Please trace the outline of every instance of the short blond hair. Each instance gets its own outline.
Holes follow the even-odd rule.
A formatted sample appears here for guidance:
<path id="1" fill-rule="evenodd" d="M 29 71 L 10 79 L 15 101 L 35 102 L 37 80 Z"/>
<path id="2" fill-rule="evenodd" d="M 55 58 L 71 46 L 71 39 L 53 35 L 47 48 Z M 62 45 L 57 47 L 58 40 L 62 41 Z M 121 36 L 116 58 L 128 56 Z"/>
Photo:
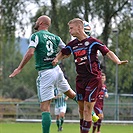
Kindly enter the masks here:
<path id="1" fill-rule="evenodd" d="M 79 18 L 75 18 L 71 20 L 68 22 L 68 25 L 73 23 L 82 25 L 83 27 L 84 23 L 83 25 L 83 20 Z"/>

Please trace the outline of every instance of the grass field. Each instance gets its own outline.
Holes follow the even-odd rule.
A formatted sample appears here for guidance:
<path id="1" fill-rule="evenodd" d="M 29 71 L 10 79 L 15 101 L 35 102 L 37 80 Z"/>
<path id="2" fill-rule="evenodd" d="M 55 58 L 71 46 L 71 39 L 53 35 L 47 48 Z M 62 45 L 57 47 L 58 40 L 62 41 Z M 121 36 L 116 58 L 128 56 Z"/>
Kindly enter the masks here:
<path id="1" fill-rule="evenodd" d="M 1 121 L 0 126 L 0 133 L 42 133 L 41 127 L 41 123 L 18 123 L 12 122 L 8 123 L 10 122 L 4 123 L 6 122 L 2 123 Z M 133 133 L 133 126 L 132 124 L 126 125 L 128 124 L 123 125 L 125 124 L 117 125 L 119 124 L 103 124 L 101 128 L 101 133 Z M 79 133 L 79 125 L 77 124 L 72 123 L 68 124 L 69 123 L 64 123 L 63 130 L 61 133 Z M 49 133 L 58 133 L 57 128 L 55 123 L 52 123 L 51 130 L 51 132 Z M 91 133 L 91 131 L 89 132 Z"/>

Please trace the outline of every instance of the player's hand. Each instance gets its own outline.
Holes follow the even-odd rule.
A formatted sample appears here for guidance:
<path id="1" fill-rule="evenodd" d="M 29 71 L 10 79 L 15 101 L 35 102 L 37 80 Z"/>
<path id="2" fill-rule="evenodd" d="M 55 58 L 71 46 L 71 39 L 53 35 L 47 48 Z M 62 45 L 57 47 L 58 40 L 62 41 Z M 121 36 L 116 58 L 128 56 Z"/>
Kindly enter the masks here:
<path id="1" fill-rule="evenodd" d="M 10 78 L 14 77 L 21 72 L 21 69 L 18 69 L 18 68 L 14 70 L 13 73 L 9 75 Z"/>
<path id="2" fill-rule="evenodd" d="M 52 63 L 54 67 L 57 63 L 58 65 L 58 59 L 55 58 L 52 62 Z"/>
<path id="3" fill-rule="evenodd" d="M 124 60 L 126 61 L 120 61 L 119 65 L 123 65 L 128 63 L 128 60 Z"/>

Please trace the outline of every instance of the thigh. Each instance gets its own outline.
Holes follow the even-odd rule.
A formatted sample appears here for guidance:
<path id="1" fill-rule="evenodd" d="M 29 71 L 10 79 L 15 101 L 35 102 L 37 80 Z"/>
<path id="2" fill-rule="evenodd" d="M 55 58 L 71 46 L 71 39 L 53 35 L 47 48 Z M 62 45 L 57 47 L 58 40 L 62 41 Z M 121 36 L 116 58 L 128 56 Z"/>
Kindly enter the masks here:
<path id="1" fill-rule="evenodd" d="M 95 102 L 97 98 L 98 94 L 102 87 L 102 84 L 101 77 L 99 77 L 91 79 L 85 89 L 85 95 L 84 100 L 88 102 Z"/>
<path id="2" fill-rule="evenodd" d="M 51 70 L 41 71 L 40 70 L 37 80 L 37 87 L 38 97 L 40 102 L 46 101 L 51 99 L 54 98 L 54 87 L 56 75 L 54 75 L 53 70 L 55 69 L 49 69 Z"/>
<path id="3" fill-rule="evenodd" d="M 60 91 L 64 93 L 68 91 L 70 88 L 71 90 L 71 88 L 68 82 L 65 78 L 63 73 L 60 67 L 57 67 L 56 70 L 57 75 L 58 73 L 58 77 L 56 81 L 56 87 L 59 88 Z"/>
<path id="4" fill-rule="evenodd" d="M 40 103 L 40 107 L 42 112 L 50 112 L 50 106 L 51 100 L 47 100 L 49 101 L 45 101 Z"/>

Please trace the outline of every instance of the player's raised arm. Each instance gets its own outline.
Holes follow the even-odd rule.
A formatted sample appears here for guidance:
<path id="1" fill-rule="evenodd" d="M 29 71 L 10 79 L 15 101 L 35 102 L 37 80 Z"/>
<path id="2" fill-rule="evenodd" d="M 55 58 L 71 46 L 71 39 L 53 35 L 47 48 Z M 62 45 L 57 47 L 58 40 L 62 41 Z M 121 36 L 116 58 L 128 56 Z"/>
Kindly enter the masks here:
<path id="1" fill-rule="evenodd" d="M 119 61 L 121 60 L 113 53 L 115 52 L 109 51 L 106 55 L 114 62 L 119 65 L 125 64 L 128 63 L 128 60 L 123 61 Z"/>

